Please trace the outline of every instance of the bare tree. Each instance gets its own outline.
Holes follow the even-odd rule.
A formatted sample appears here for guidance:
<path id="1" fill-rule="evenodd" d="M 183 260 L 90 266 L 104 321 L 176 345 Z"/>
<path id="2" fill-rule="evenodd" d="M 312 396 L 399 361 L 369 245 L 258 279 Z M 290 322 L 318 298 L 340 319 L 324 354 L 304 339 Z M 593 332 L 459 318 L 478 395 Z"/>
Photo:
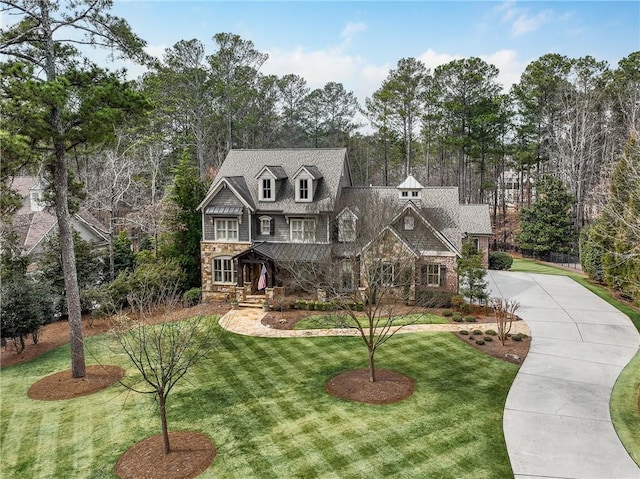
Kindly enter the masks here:
<path id="1" fill-rule="evenodd" d="M 291 262 L 282 266 L 289 279 L 289 285 L 309 292 L 318 290 L 334 310 L 322 318 L 327 325 L 357 330 L 367 350 L 369 377 L 371 383 L 376 381 L 375 355 L 379 347 L 388 341 L 405 326 L 419 321 L 427 306 L 434 305 L 416 299 L 416 267 L 418 256 L 408 240 L 400 238 L 389 224 L 398 212 L 398 204 L 393 198 L 380 196 L 374 192 L 360 194 L 358 200 L 350 205 L 348 198 L 336 221 L 339 244 L 335 247 L 331 257 L 319 262 Z"/>
<path id="2" fill-rule="evenodd" d="M 214 329 L 205 316 L 176 322 L 169 322 L 169 316 L 179 302 L 175 287 L 155 284 L 150 281 L 128 296 L 133 311 L 139 316 L 136 321 L 124 314 L 116 315 L 116 326 L 113 331 L 116 342 L 138 371 L 141 376 L 124 378 L 121 382 L 126 388 L 137 393 L 153 395 L 157 403 L 161 421 L 163 446 L 163 452 L 166 456 L 171 450 L 170 446 L 166 410 L 168 398 L 175 386 L 189 371 L 196 363 L 208 355 L 215 343 Z M 158 325 L 151 325 L 149 321 L 153 313 L 162 312 L 163 322 Z"/>
<path id="3" fill-rule="evenodd" d="M 503 346 L 511 330 L 513 321 L 516 319 L 515 312 L 520 306 L 517 301 L 504 298 L 493 298 L 489 301 L 494 309 L 498 332 L 497 330 L 497 335 Z"/>

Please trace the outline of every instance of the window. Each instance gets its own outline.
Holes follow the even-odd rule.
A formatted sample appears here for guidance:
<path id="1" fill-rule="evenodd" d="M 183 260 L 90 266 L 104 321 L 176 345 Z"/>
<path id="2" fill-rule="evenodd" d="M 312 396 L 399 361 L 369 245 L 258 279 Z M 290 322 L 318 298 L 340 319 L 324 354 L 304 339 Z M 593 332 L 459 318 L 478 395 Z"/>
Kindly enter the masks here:
<path id="1" fill-rule="evenodd" d="M 238 241 L 238 219 L 214 219 L 215 237 L 215 241 Z"/>
<path id="2" fill-rule="evenodd" d="M 272 218 L 267 216 L 263 216 L 259 218 L 260 231 L 259 234 L 262 235 L 271 235 L 271 230 Z"/>
<path id="3" fill-rule="evenodd" d="M 296 197 L 296 201 L 311 201 L 309 188 L 310 182 L 308 178 L 301 178 L 297 180 Z"/>
<path id="4" fill-rule="evenodd" d="M 315 241 L 315 219 L 291 219 L 290 224 L 291 232 L 290 230 L 291 241 L 296 242 L 311 242 Z"/>
<path id="5" fill-rule="evenodd" d="M 266 201 L 274 201 L 273 188 L 273 183 L 271 178 L 263 178 L 261 181 L 261 192 L 260 199 Z"/>
<path id="6" fill-rule="evenodd" d="M 417 191 L 411 191 L 411 196 L 413 197 L 417 197 L 419 196 L 419 192 Z"/>
<path id="7" fill-rule="evenodd" d="M 228 257 L 213 258 L 213 283 L 235 283 L 236 281 L 235 266 L 232 259 Z"/>
<path id="8" fill-rule="evenodd" d="M 340 273 L 340 286 L 342 291 L 349 291 L 353 290 L 353 266 L 351 260 L 344 260 L 341 262 Z"/>
<path id="9" fill-rule="evenodd" d="M 401 191 L 401 197 L 408 197 L 408 191 Z"/>
<path id="10" fill-rule="evenodd" d="M 374 272 L 374 276 L 373 280 L 374 286 L 392 286 L 395 281 L 395 267 L 393 263 L 389 262 L 385 262 L 379 261 L 375 266 Z"/>
<path id="11" fill-rule="evenodd" d="M 414 229 L 414 218 L 412 215 L 408 214 L 404 216 L 404 229 L 408 231 L 410 231 Z"/>
<path id="12" fill-rule="evenodd" d="M 355 232 L 355 224 L 356 220 L 355 217 L 348 213 L 340 217 L 338 225 L 338 240 L 341 242 L 353 242 L 355 239 L 356 230 Z"/>
<path id="13" fill-rule="evenodd" d="M 440 286 L 440 272 L 441 266 L 437 264 L 428 264 L 422 266 L 422 284 L 428 286 Z"/>

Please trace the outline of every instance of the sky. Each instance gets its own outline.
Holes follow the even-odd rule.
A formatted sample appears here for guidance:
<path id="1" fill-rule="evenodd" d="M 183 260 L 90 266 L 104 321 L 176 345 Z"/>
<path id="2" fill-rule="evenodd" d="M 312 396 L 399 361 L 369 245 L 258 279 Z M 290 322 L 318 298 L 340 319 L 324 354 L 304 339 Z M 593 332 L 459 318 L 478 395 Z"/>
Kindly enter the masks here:
<path id="1" fill-rule="evenodd" d="M 281 75 L 295 73 L 305 78 L 311 88 L 320 88 L 330 81 L 341 82 L 348 91 L 353 91 L 361 103 L 376 90 L 402 57 L 420 58 L 431 70 L 454 59 L 478 56 L 501 70 L 498 80 L 507 90 L 518 81 L 527 64 L 547 53 L 558 53 L 574 58 L 590 55 L 615 67 L 619 60 L 640 49 L 640 1 L 425 1 L 239 1 L 115 0 L 112 13 L 126 19 L 134 31 L 147 42 L 147 52 L 161 58 L 164 50 L 179 41 L 196 38 L 204 44 L 208 54 L 215 52 L 214 33 L 231 32 L 253 42 L 256 49 L 270 56 L 261 69 L 261 73 Z M 130 65 L 130 75 L 134 77 L 142 71 Z"/>

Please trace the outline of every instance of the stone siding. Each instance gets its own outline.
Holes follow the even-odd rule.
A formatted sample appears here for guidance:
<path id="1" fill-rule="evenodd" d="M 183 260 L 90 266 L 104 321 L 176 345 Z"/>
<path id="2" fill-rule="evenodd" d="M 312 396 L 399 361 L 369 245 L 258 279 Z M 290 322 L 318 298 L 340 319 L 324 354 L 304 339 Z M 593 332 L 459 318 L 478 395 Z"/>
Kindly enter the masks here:
<path id="1" fill-rule="evenodd" d="M 228 243 L 203 241 L 201 244 L 201 260 L 202 282 L 202 301 L 229 301 L 234 298 L 236 284 L 213 284 L 213 258 L 221 256 L 228 257 L 233 256 L 249 248 L 251 243 Z"/>

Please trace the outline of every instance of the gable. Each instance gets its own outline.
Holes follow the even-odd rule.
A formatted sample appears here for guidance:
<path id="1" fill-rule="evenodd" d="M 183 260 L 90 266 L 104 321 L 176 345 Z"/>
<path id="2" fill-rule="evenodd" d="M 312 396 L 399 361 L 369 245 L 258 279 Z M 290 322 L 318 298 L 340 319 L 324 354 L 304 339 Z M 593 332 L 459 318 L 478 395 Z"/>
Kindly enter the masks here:
<path id="1" fill-rule="evenodd" d="M 435 229 L 427 223 L 414 212 L 410 210 L 406 210 L 392 222 L 392 226 L 398 233 L 402 237 L 416 249 L 420 251 L 443 252 L 447 252 L 451 251 L 451 247 L 447 242 L 443 240 L 442 236 L 435 233 Z M 413 228 L 407 230 L 407 218 L 411 219 L 413 223 Z"/>

